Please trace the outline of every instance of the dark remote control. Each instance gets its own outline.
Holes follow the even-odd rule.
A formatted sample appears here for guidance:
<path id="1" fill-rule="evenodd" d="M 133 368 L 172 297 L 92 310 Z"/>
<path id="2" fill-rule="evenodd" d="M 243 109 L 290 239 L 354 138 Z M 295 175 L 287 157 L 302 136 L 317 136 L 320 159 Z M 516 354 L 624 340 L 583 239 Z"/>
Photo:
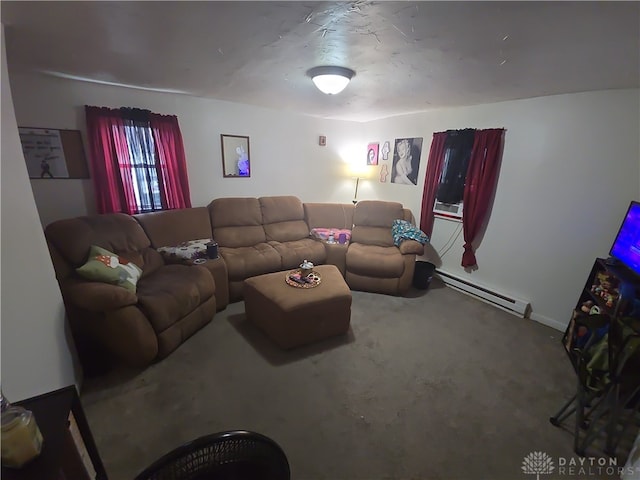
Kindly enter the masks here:
<path id="1" fill-rule="evenodd" d="M 304 285 L 306 282 L 302 278 L 298 278 L 294 276 L 289 276 L 289 279 L 299 284 Z"/>

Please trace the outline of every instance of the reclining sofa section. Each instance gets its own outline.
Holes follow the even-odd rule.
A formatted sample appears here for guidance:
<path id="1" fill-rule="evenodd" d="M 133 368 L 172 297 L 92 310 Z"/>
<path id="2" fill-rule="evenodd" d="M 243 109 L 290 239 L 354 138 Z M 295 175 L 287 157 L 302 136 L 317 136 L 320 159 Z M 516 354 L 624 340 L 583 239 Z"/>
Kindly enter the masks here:
<path id="1" fill-rule="evenodd" d="M 295 196 L 272 196 L 257 198 L 221 198 L 213 200 L 208 206 L 135 215 L 111 214 L 80 217 L 56 221 L 45 228 L 45 234 L 80 358 L 88 374 L 117 360 L 132 366 L 145 366 L 166 356 L 197 331 L 213 319 L 215 312 L 225 308 L 228 303 L 241 300 L 244 280 L 252 276 L 295 268 L 306 258 L 316 264 L 333 264 L 339 269 L 351 289 L 402 296 L 411 286 L 416 256 L 423 254 L 423 245 L 412 240 L 405 241 L 398 247 L 394 245 L 391 230 L 393 220 L 400 218 L 414 223 L 414 216 L 398 202 L 362 201 L 357 204 L 303 203 Z M 138 266 L 142 271 L 134 292 L 119 286 L 85 279 L 75 271 L 87 261 L 92 244 L 103 248 Z M 213 239 L 218 243 L 220 258 L 197 265 L 188 260 L 171 260 L 157 250 L 197 239 Z M 312 237 L 309 232 L 316 228 L 352 229 L 351 241 L 346 244 L 329 244 Z"/>

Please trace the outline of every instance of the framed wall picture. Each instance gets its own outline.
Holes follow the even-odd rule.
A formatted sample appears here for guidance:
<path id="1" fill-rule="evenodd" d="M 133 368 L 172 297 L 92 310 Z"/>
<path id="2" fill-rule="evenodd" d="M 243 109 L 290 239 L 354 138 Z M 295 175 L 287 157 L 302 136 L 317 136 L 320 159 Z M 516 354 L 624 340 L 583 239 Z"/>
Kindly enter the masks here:
<path id="1" fill-rule="evenodd" d="M 223 178 L 246 178 L 250 177 L 250 158 L 249 137 L 236 135 L 221 134 L 221 146 L 222 152 Z"/>
<path id="2" fill-rule="evenodd" d="M 67 130 L 24 127 L 19 127 L 18 130 L 29 177 L 33 179 L 74 179 L 89 178 L 89 174 L 80 131 L 76 130 Z"/>
<path id="3" fill-rule="evenodd" d="M 395 146 L 391 176 L 391 183 L 410 185 L 417 185 L 417 181 L 420 162 L 423 137 L 417 137 L 415 138 L 403 138 L 395 140 Z"/>
<path id="4" fill-rule="evenodd" d="M 379 143 L 370 143 L 367 148 L 367 165 L 378 165 Z"/>
<path id="5" fill-rule="evenodd" d="M 380 151 L 380 156 L 383 158 L 381 159 L 387 161 L 389 156 L 390 150 L 390 143 L 389 141 L 385 141 L 381 150 Z"/>

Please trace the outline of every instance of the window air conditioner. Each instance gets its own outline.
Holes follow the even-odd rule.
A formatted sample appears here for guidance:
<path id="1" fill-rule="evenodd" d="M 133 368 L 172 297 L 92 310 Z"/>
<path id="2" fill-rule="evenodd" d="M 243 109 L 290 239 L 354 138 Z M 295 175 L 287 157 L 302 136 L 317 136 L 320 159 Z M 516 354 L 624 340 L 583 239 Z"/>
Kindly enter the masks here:
<path id="1" fill-rule="evenodd" d="M 455 204 L 448 204 L 441 202 L 436 199 L 433 210 L 434 214 L 439 216 L 461 220 L 463 216 L 463 201 Z"/>

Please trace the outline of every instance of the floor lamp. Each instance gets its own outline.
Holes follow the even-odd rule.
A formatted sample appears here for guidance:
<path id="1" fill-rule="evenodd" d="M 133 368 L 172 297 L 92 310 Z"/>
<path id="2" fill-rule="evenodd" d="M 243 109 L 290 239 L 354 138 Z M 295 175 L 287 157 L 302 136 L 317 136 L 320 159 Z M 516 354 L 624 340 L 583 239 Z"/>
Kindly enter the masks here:
<path id="1" fill-rule="evenodd" d="M 360 180 L 366 180 L 373 177 L 375 167 L 370 166 L 366 165 L 355 164 L 349 166 L 349 170 L 350 176 L 356 180 L 355 187 L 354 196 L 352 202 L 354 205 L 358 202 L 357 198 L 359 185 Z"/>
<path id="2" fill-rule="evenodd" d="M 360 177 L 356 177 L 356 182 L 355 187 L 354 198 L 351 202 L 355 205 L 357 202 L 357 196 L 359 183 Z"/>

